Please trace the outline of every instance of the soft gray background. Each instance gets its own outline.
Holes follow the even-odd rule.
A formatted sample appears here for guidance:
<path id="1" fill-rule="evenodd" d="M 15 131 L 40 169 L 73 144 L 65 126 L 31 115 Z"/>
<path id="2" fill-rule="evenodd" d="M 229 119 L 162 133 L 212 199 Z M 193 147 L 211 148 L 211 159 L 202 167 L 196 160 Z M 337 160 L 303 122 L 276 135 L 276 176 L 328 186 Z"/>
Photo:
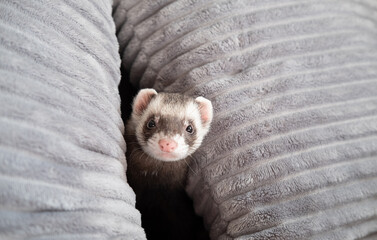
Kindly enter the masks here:
<path id="1" fill-rule="evenodd" d="M 125 143 L 122 136 L 123 126 L 119 111 L 120 101 L 117 87 L 120 80 L 120 61 L 114 23 L 111 16 L 112 8 L 112 1 L 51 1 L 43 0 L 35 1 L 25 0 L 23 1 L 0 1 L 0 239 L 89 239 L 145 239 L 144 231 L 140 226 L 140 213 L 134 208 L 135 195 L 126 182 L 125 169 Z"/>
<path id="2" fill-rule="evenodd" d="M 377 238 L 377 83 L 377 0 L 322 0 L 310 1 L 288 0 L 142 0 L 117 1 L 114 14 L 124 67 L 130 74 L 130 81 L 137 87 L 154 87 L 159 91 L 180 92 L 192 95 L 201 95 L 213 100 L 215 114 L 212 129 L 202 147 L 195 155 L 194 174 L 190 175 L 188 191 L 194 200 L 197 212 L 202 215 L 213 239 L 354 239 Z"/>
<path id="3" fill-rule="evenodd" d="M 117 35 L 125 68 L 135 86 L 206 96 L 212 100 L 215 108 L 215 118 L 211 132 L 200 150 L 194 155 L 195 161 L 187 190 L 194 199 L 197 212 L 203 216 L 213 239 L 377 239 L 377 2 L 373 0 L 325 0 L 321 1 L 255 0 L 148 0 L 116 0 L 114 12 L 115 26 L 111 17 L 111 1 L 6 1 L 0 3 L 0 239 L 144 239 L 144 234 L 140 226 L 140 213 L 133 208 L 135 196 L 126 183 L 123 132 L 119 111 L 120 100 L 117 89 L 120 77 Z"/>

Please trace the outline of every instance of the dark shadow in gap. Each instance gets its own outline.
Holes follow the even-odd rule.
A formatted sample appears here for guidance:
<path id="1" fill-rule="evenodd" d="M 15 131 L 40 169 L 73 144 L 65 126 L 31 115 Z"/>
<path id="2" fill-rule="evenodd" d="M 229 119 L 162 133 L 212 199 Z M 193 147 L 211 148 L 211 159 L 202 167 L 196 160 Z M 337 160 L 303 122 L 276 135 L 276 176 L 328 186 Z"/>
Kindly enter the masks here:
<path id="1" fill-rule="evenodd" d="M 121 70 L 121 79 L 120 83 L 118 87 L 121 100 L 121 116 L 124 123 L 125 125 L 131 114 L 132 110 L 132 102 L 134 97 L 137 93 L 138 91 L 130 82 L 128 77 L 129 75 L 126 71 L 122 65 Z"/>

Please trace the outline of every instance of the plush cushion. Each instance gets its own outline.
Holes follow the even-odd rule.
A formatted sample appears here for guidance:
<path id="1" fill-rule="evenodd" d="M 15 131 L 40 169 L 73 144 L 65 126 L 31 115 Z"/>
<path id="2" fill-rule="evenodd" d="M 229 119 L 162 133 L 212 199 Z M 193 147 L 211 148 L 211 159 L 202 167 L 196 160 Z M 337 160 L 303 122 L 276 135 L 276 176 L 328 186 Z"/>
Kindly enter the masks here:
<path id="1" fill-rule="evenodd" d="M 198 152 L 193 155 L 194 160 L 187 190 L 193 199 L 197 213 L 202 215 L 213 239 L 356 239 L 373 236 L 377 229 L 377 95 L 377 2 L 373 0 L 304 1 L 258 0 L 230 0 L 226 1 L 182 0 L 141 1 L 140 0 L 118 1 L 114 14 L 124 67 L 134 85 L 141 88 L 152 87 L 159 91 L 179 92 L 195 96 L 201 95 L 212 100 L 215 112 L 211 131 Z"/>
<path id="2" fill-rule="evenodd" d="M 0 6 L 0 239 L 144 239 L 145 235 L 140 222 L 140 214 L 135 208 L 135 195 L 126 182 L 125 169 L 125 143 L 122 135 L 124 126 L 120 116 L 120 101 L 118 90 L 120 61 L 114 23 L 111 16 L 112 8 L 112 1 L 78 1 L 74 0 L 62 1 L 1 1 Z"/>

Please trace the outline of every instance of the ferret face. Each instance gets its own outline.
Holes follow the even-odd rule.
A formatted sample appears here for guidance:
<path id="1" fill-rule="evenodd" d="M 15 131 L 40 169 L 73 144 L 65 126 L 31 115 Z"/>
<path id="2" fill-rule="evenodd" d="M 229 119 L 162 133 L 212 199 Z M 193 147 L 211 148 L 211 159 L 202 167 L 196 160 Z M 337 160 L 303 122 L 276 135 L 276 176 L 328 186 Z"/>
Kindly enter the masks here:
<path id="1" fill-rule="evenodd" d="M 154 158 L 163 161 L 175 161 L 183 159 L 190 155 L 198 148 L 209 129 L 212 118 L 212 106 L 210 101 L 201 97 L 195 99 L 180 94 L 164 93 L 158 93 L 152 89 L 142 89 L 135 98 L 133 105 L 133 111 L 131 121 L 139 144 L 145 153 Z"/>

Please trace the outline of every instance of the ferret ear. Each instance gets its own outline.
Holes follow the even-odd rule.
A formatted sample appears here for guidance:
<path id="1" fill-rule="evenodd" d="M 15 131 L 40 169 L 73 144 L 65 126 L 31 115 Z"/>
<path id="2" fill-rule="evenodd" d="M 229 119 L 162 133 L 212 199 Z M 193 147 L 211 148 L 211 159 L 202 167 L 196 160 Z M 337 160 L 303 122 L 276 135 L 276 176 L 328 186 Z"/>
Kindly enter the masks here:
<path id="1" fill-rule="evenodd" d="M 149 104 L 151 100 L 157 93 L 154 89 L 152 89 L 146 88 L 148 89 L 144 89 L 140 90 L 136 97 L 134 98 L 133 105 L 133 112 L 137 114 L 137 115 L 141 115 L 145 109 L 146 109 Z"/>
<path id="2" fill-rule="evenodd" d="M 208 127 L 210 124 L 212 120 L 213 116 L 213 109 L 211 101 L 203 97 L 197 97 L 195 100 L 195 102 L 199 105 L 199 109 L 202 121 L 204 126 Z"/>

